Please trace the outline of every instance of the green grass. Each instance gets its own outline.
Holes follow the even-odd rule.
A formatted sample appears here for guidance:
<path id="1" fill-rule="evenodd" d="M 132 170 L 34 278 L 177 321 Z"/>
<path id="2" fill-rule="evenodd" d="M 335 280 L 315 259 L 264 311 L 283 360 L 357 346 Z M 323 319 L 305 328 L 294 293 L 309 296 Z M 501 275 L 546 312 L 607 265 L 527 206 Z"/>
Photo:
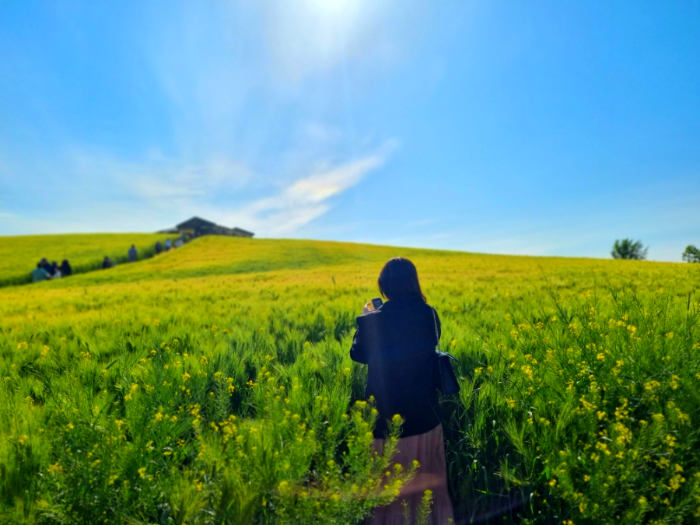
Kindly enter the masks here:
<path id="1" fill-rule="evenodd" d="M 31 283 L 30 273 L 42 257 L 46 257 L 49 262 L 57 261 L 60 265 L 63 259 L 68 259 L 76 273 L 98 269 L 106 255 L 119 263 L 127 260 L 127 251 L 133 243 L 137 246 L 140 258 L 153 255 L 155 242 L 164 241 L 168 236 L 160 234 L 65 234 L 63 235 L 42 235 L 7 237 L 0 237 L 3 242 L 0 245 L 0 286 Z"/>
<path id="2" fill-rule="evenodd" d="M 700 274 L 694 265 L 554 258 L 507 257 L 326 242 L 207 237 L 156 258 L 64 280 L 0 289 L 0 523 L 359 523 L 375 505 L 391 500 L 408 473 L 395 473 L 387 484 L 381 473 L 391 469 L 389 458 L 370 454 L 372 408 L 360 402 L 367 370 L 349 359 L 350 338 L 363 303 L 377 295 L 376 278 L 384 260 L 402 254 L 416 262 L 426 295 L 443 320 L 443 347 L 458 357 L 462 391 L 456 398 L 442 400 L 451 489 L 461 520 L 474 520 L 501 509 L 497 523 L 696 523 L 700 515 L 700 343 L 697 296 Z"/>

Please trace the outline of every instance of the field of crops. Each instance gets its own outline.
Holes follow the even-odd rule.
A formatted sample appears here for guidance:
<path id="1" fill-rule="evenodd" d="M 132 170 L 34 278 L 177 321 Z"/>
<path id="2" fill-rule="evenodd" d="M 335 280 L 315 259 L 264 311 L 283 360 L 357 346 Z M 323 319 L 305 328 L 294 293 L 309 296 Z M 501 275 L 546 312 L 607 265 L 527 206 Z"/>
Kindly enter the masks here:
<path id="1" fill-rule="evenodd" d="M 460 522 L 583 524 L 614 523 L 698 523 L 700 516 L 700 341 L 697 265 L 551 258 L 506 257 L 323 242 L 258 240 L 208 237 L 153 259 L 56 281 L 0 289 L 0 523 L 252 524 L 359 524 L 373 506 L 390 501 L 410 473 L 393 469 L 390 446 L 382 458 L 371 455 L 372 406 L 361 401 L 366 370 L 349 359 L 350 340 L 361 305 L 376 294 L 376 278 L 384 260 L 401 254 L 416 262 L 426 296 L 443 320 L 443 346 L 460 359 L 461 395 L 442 400 L 451 491 Z M 5 247 L 19 238 L 3 238 Z"/>
<path id="2" fill-rule="evenodd" d="M 2 237 L 3 241 L 0 245 L 0 287 L 12 284 L 22 284 L 31 282 L 30 273 L 42 257 L 46 257 L 48 261 L 56 261 L 60 264 L 63 259 L 68 259 L 77 274 L 99 268 L 104 257 L 108 256 L 118 263 L 126 261 L 128 248 L 134 243 L 139 251 L 139 258 L 149 257 L 154 254 L 154 245 L 158 240 L 162 241 L 169 236 L 161 234 L 72 234 L 70 235 L 40 235 L 9 237 Z"/>

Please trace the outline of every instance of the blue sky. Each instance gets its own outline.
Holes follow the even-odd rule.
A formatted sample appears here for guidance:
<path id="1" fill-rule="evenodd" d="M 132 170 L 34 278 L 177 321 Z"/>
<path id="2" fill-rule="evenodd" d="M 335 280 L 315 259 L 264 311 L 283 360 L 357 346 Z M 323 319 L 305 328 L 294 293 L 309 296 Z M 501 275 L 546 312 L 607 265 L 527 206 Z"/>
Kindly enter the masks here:
<path id="1" fill-rule="evenodd" d="M 0 6 L 0 235 L 98 231 L 155 231 L 195 215 L 254 231 L 259 236 L 327 239 L 515 254 L 606 257 L 615 238 L 632 237 L 650 246 L 649 259 L 679 261 L 685 245 L 700 242 L 700 2 L 557 2 L 325 0 L 235 2 L 3 2 Z"/>

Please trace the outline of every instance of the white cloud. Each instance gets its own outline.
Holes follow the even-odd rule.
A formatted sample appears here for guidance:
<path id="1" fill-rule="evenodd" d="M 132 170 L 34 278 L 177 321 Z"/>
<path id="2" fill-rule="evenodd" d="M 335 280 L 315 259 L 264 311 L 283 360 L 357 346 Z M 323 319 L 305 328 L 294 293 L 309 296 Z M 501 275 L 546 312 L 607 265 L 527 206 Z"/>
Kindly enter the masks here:
<path id="1" fill-rule="evenodd" d="M 387 151 L 358 159 L 317 172 L 296 181 L 275 196 L 257 200 L 244 207 L 239 211 L 231 214 L 229 220 L 242 220 L 268 235 L 289 234 L 315 219 L 325 214 L 330 208 L 329 200 L 355 185 L 368 173 L 382 166 L 386 159 Z"/>
<path id="2" fill-rule="evenodd" d="M 216 157 L 200 163 L 190 163 L 152 153 L 140 160 L 126 161 L 101 152 L 88 152 L 75 149 L 49 164 L 61 165 L 63 174 L 70 178 L 73 190 L 58 200 L 50 198 L 56 192 L 47 185 L 45 198 L 49 198 L 54 204 L 21 223 L 19 233 L 41 232 L 130 231 L 155 230 L 171 226 L 192 215 L 198 215 L 227 226 L 236 226 L 251 230 L 262 236 L 289 235 L 330 210 L 334 199 L 361 181 L 368 173 L 381 167 L 397 144 L 397 140 L 390 140 L 373 152 L 344 162 L 318 162 L 316 155 L 307 159 L 304 165 L 295 166 L 296 178 L 289 173 L 276 173 L 275 179 L 256 173 L 244 163 L 225 157 Z M 9 210 L 0 212 L 0 220 L 17 219 Z M 67 189 L 59 184 L 59 191 Z"/>

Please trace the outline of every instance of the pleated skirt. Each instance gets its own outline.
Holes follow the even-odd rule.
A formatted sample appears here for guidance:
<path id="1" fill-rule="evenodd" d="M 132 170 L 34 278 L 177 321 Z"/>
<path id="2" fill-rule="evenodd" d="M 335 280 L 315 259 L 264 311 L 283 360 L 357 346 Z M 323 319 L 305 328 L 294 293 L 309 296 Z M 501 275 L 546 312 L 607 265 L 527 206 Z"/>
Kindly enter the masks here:
<path id="1" fill-rule="evenodd" d="M 375 509 L 369 525 L 416 525 L 417 510 L 426 490 L 432 490 L 432 504 L 428 525 L 446 525 L 454 522 L 453 508 L 448 491 L 446 462 L 442 426 L 438 425 L 433 429 L 423 434 L 400 439 L 397 446 L 397 452 L 393 459 L 393 463 L 399 463 L 407 470 L 411 468 L 414 460 L 419 461 L 420 467 L 414 478 L 402 488 L 399 498 L 389 505 Z M 378 453 L 382 453 L 385 439 L 375 439 L 372 446 Z M 410 514 L 406 523 L 404 514 L 404 503 L 407 503 Z"/>

